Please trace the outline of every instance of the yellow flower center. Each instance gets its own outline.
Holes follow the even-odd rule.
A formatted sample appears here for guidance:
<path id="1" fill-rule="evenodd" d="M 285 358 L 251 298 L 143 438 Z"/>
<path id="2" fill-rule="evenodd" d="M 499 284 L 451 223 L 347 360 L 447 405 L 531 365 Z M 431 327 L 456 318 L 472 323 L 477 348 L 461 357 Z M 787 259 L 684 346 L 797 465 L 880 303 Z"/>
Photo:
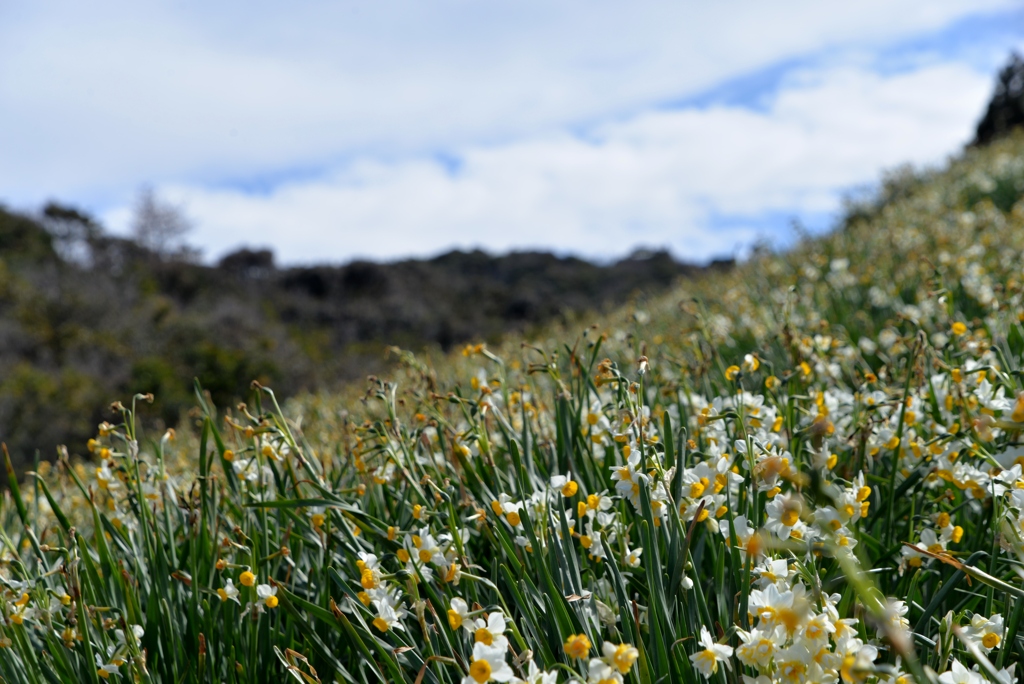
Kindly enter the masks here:
<path id="1" fill-rule="evenodd" d="M 452 630 L 457 630 L 462 626 L 463 622 L 463 617 L 458 612 L 453 609 L 449 609 L 447 615 L 449 624 Z"/>
<path id="2" fill-rule="evenodd" d="M 474 636 L 475 642 L 482 643 L 488 646 L 492 645 L 494 638 L 494 636 L 487 628 L 481 627 L 474 632 Z"/>
<path id="3" fill-rule="evenodd" d="M 382 632 L 388 632 L 389 626 L 385 620 L 381 617 L 377 617 L 372 621 L 373 626 Z"/>
<path id="4" fill-rule="evenodd" d="M 993 632 L 989 632 L 984 635 L 982 639 L 982 643 L 986 648 L 991 649 L 997 647 L 1001 640 L 1001 637 L 997 634 Z"/>
<path id="5" fill-rule="evenodd" d="M 797 661 L 790 661 L 782 664 L 779 668 L 779 673 L 785 681 L 792 682 L 798 682 L 803 680 L 807 667 L 804 663 Z"/>
<path id="6" fill-rule="evenodd" d="M 488 661 L 483 659 L 476 660 L 471 664 L 469 673 L 473 680 L 480 684 L 484 684 L 490 680 L 492 671 L 491 667 Z"/>
<path id="7" fill-rule="evenodd" d="M 783 608 L 777 612 L 776 617 L 781 624 L 785 626 L 786 629 L 789 633 L 793 633 L 799 623 L 799 617 L 793 609 Z"/>
<path id="8" fill-rule="evenodd" d="M 791 527 L 795 525 L 799 518 L 799 515 L 797 511 L 792 509 L 784 511 L 780 519 L 782 523 L 786 526 Z"/>
<path id="9" fill-rule="evenodd" d="M 277 607 L 279 603 L 279 598 L 275 595 L 271 595 L 265 600 L 265 604 L 268 609 L 273 609 Z"/>
<path id="10" fill-rule="evenodd" d="M 703 663 L 704 667 L 708 669 L 712 673 L 716 673 L 718 668 L 717 664 L 717 660 L 713 651 L 709 649 L 705 649 L 698 654 L 696 659 L 699 663 Z"/>

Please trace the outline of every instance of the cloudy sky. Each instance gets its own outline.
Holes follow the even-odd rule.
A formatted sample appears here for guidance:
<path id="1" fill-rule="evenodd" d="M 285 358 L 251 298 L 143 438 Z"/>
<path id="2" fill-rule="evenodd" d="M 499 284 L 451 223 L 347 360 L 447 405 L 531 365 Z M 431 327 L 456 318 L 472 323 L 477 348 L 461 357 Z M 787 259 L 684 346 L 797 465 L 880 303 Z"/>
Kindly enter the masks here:
<path id="1" fill-rule="evenodd" d="M 637 246 L 665 246 L 686 260 L 733 254 L 759 237 L 785 244 L 794 217 L 815 230 L 827 227 L 844 194 L 876 181 L 883 170 L 902 163 L 937 164 L 968 140 L 991 92 L 994 74 L 1012 49 L 1024 48 L 1024 5 L 1004 0 L 862 0 L 858 2 L 606 2 L 602 0 L 390 0 L 386 2 L 57 2 L 0 4 L 0 203 L 33 211 L 49 198 L 83 207 L 115 231 L 127 231 L 134 197 L 144 184 L 183 208 L 196 227 L 191 239 L 211 260 L 242 244 L 272 247 L 284 263 L 432 255 L 453 247 L 505 250 L 538 247 L 599 258 L 619 257 Z"/>

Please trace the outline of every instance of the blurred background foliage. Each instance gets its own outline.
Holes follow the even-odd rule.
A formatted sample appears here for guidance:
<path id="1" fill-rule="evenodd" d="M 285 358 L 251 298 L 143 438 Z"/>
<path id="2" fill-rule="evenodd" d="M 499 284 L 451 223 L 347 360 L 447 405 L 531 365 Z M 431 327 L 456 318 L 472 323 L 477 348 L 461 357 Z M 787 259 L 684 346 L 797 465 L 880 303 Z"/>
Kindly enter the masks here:
<path id="1" fill-rule="evenodd" d="M 217 405 L 228 405 L 247 395 L 252 380 L 273 386 L 286 396 L 302 390 L 325 390 L 349 380 L 386 371 L 386 345 L 444 350 L 467 340 L 495 340 L 510 330 L 526 330 L 572 312 L 601 312 L 638 294 L 664 291 L 679 277 L 699 273 L 703 268 L 677 262 L 669 253 L 640 251 L 607 266 L 541 252 L 493 256 L 480 252 L 452 252 L 430 259 L 383 263 L 359 261 L 340 266 L 277 267 L 269 250 L 240 249 L 211 266 L 200 263 L 197 252 L 184 242 L 188 226 L 181 213 L 142 190 L 131 238 L 110 235 L 90 216 L 74 208 L 50 202 L 37 216 L 0 209 L 0 438 L 23 467 L 38 450 L 48 460 L 59 443 L 79 454 L 105 413 L 100 408 L 138 392 L 152 392 L 157 399 L 144 415 L 151 423 L 178 424 L 182 412 L 194 406 L 193 378 L 198 377 Z M 708 268 L 729 268 L 729 262 L 717 262 Z"/>

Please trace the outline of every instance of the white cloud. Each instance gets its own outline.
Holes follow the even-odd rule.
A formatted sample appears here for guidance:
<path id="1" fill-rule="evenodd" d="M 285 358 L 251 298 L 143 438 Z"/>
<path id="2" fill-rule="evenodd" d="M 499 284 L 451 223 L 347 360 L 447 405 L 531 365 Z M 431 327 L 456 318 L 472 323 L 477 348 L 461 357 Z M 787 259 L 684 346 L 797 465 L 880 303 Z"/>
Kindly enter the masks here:
<path id="1" fill-rule="evenodd" d="M 725 252 L 755 236 L 757 218 L 767 212 L 820 213 L 836 209 L 839 190 L 875 180 L 880 168 L 906 162 L 935 163 L 966 140 L 990 90 L 990 77 L 960 65 L 939 63 L 905 73 L 881 75 L 859 66 L 842 66 L 800 73 L 782 87 L 764 111 L 722 106 L 654 111 L 588 129 L 585 135 L 549 134 L 498 145 L 470 145 L 459 150 L 457 170 L 427 156 L 387 163 L 369 157 L 338 167 L 318 178 L 285 183 L 262 195 L 176 183 L 161 188 L 166 196 L 182 203 L 202 228 L 199 241 L 213 256 L 242 243 L 274 245 L 283 261 L 335 261 L 358 256 L 385 258 L 435 253 L 444 248 L 481 246 L 494 250 L 540 246 L 589 255 L 621 254 L 635 244 L 666 245 L 684 257 L 701 258 Z M 125 222 L 125 209 L 106 216 L 112 226 Z M 716 229 L 715 218 L 730 215 L 731 230 Z"/>
<path id="2" fill-rule="evenodd" d="M 394 159 L 441 150 L 551 136 L 563 128 L 631 115 L 780 60 L 853 47 L 867 51 L 943 27 L 968 15 L 1013 6 L 1013 0 L 866 0 L 856 3 L 822 3 L 817 1 L 704 3 L 519 0 L 410 0 L 390 2 L 246 2 L 191 3 L 97 2 L 4 3 L 0 16 L 0 199 L 25 204 L 55 195 L 96 209 L 124 199 L 139 183 L 207 183 L 275 176 L 284 170 L 318 169 L 363 155 Z"/>

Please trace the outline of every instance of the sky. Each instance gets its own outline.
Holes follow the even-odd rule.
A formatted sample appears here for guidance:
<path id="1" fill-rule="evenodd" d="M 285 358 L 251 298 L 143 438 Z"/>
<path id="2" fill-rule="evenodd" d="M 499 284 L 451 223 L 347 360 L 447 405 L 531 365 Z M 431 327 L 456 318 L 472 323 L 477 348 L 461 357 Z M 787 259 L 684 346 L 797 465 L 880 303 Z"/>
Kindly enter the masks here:
<path id="1" fill-rule="evenodd" d="M 857 3 L 787 2 L 608 2 L 604 0 L 392 0 L 388 2 L 104 2 L 7 3 L 0 0 L 0 204 L 36 212 L 47 199 L 88 210 L 114 232 L 128 232 L 134 203 L 143 186 L 179 207 L 195 226 L 189 239 L 210 262 L 243 245 L 273 248 L 279 262 L 293 264 L 430 256 L 455 248 L 500 252 L 536 248 L 602 260 L 623 256 L 638 247 L 667 248 L 686 261 L 741 254 L 757 239 L 784 246 L 793 236 L 793 220 L 817 231 L 831 226 L 845 196 L 872 186 L 884 171 L 905 163 L 934 167 L 967 143 L 993 89 L 994 75 L 1013 49 L 1024 50 L 1024 3 L 1004 0 L 863 0 Z"/>

